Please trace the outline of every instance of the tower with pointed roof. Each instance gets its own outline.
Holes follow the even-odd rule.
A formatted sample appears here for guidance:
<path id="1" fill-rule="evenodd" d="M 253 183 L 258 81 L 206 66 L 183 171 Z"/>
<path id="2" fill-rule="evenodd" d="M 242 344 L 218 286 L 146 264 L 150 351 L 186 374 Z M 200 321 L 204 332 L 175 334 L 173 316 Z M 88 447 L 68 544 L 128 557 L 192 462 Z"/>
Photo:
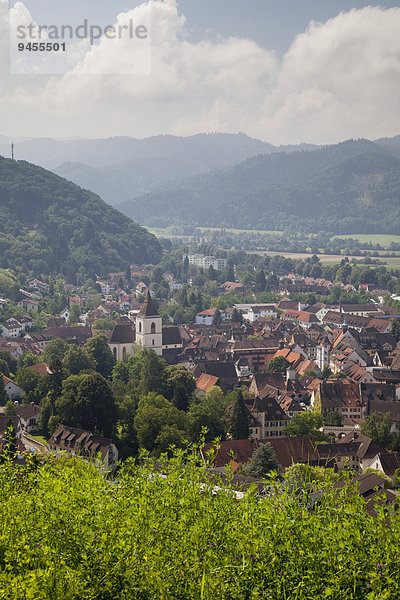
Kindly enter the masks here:
<path id="1" fill-rule="evenodd" d="M 158 313 L 149 291 L 147 291 L 146 298 L 136 318 L 136 343 L 142 347 L 152 349 L 160 356 L 162 355 L 162 318 Z"/>

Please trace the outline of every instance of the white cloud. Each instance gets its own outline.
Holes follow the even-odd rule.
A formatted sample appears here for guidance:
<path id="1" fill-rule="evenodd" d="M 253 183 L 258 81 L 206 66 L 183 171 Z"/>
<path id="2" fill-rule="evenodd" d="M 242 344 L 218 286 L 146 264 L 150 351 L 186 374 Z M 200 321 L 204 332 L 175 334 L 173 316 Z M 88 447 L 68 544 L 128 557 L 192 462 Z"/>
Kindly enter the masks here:
<path id="1" fill-rule="evenodd" d="M 151 72 L 141 74 L 137 66 L 138 54 L 130 40 L 102 40 L 99 45 L 86 48 L 81 60 L 62 77 L 20 79 L 18 88 L 10 89 L 0 100 L 0 116 L 7 110 L 23 128 L 20 135 L 84 135 L 88 136 L 125 135 L 143 136 L 164 133 L 187 135 L 201 131 L 241 131 L 277 143 L 311 142 L 328 143 L 351 137 L 377 137 L 400 132 L 398 101 L 400 90 L 400 8 L 385 9 L 370 7 L 341 14 L 325 23 L 311 23 L 305 32 L 297 36 L 290 48 L 279 62 L 274 54 L 248 39 L 231 38 L 193 43 L 189 39 L 185 17 L 179 13 L 175 0 L 150 0 L 136 8 L 116 16 L 116 23 L 123 25 L 131 19 L 136 23 L 151 23 Z M 20 2 L 18 10 L 23 11 L 24 5 Z"/>

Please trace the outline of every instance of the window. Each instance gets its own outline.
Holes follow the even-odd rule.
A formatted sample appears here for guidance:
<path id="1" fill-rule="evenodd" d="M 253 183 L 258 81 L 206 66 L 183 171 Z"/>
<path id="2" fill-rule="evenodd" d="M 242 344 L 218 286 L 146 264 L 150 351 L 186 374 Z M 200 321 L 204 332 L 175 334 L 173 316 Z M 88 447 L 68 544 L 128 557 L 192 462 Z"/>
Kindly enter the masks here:
<path id="1" fill-rule="evenodd" d="M 126 355 L 126 347 L 123 347 L 122 353 L 123 359 Z"/>
<path id="2" fill-rule="evenodd" d="M 151 334 L 155 334 L 156 332 L 156 326 L 154 322 L 151 325 Z"/>
<path id="3" fill-rule="evenodd" d="M 154 347 L 155 343 L 154 339 L 152 339 L 152 340 L 152 344 Z"/>
<path id="4" fill-rule="evenodd" d="M 139 333 L 143 332 L 142 331 L 142 324 L 143 323 L 139 322 Z"/>

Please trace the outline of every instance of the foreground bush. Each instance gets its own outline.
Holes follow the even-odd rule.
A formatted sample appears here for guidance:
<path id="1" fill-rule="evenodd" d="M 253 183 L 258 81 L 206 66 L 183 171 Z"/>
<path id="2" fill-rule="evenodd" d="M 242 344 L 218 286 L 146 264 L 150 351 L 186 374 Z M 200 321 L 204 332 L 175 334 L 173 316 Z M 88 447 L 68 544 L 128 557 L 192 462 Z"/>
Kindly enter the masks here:
<path id="1" fill-rule="evenodd" d="M 178 454 L 170 463 L 165 475 L 154 474 L 152 462 L 145 460 L 141 466 L 128 465 L 114 481 L 107 480 L 102 474 L 78 459 L 64 459 L 51 461 L 37 468 L 29 465 L 22 471 L 7 464 L 2 465 L 0 475 L 0 599 L 70 600 L 272 599 L 391 599 L 400 597 L 400 521 L 397 515 L 390 524 L 381 510 L 375 520 L 366 513 L 364 502 L 350 487 L 337 497 L 327 487 L 320 502 L 312 508 L 307 497 L 278 489 L 274 481 L 270 480 L 271 496 L 260 500 L 254 491 L 238 502 L 229 490 L 213 495 L 211 484 L 205 483 L 205 467 L 198 468 L 195 457 Z"/>

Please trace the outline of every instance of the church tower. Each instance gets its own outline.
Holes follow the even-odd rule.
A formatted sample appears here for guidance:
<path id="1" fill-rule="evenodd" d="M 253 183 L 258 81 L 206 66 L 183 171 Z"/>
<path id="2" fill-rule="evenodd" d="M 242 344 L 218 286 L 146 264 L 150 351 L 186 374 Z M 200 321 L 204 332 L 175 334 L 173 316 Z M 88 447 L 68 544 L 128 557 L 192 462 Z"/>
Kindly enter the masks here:
<path id="1" fill-rule="evenodd" d="M 153 349 L 157 355 L 162 356 L 162 318 L 158 313 L 150 294 L 147 290 L 146 298 L 136 318 L 136 343 L 143 348 Z"/>

